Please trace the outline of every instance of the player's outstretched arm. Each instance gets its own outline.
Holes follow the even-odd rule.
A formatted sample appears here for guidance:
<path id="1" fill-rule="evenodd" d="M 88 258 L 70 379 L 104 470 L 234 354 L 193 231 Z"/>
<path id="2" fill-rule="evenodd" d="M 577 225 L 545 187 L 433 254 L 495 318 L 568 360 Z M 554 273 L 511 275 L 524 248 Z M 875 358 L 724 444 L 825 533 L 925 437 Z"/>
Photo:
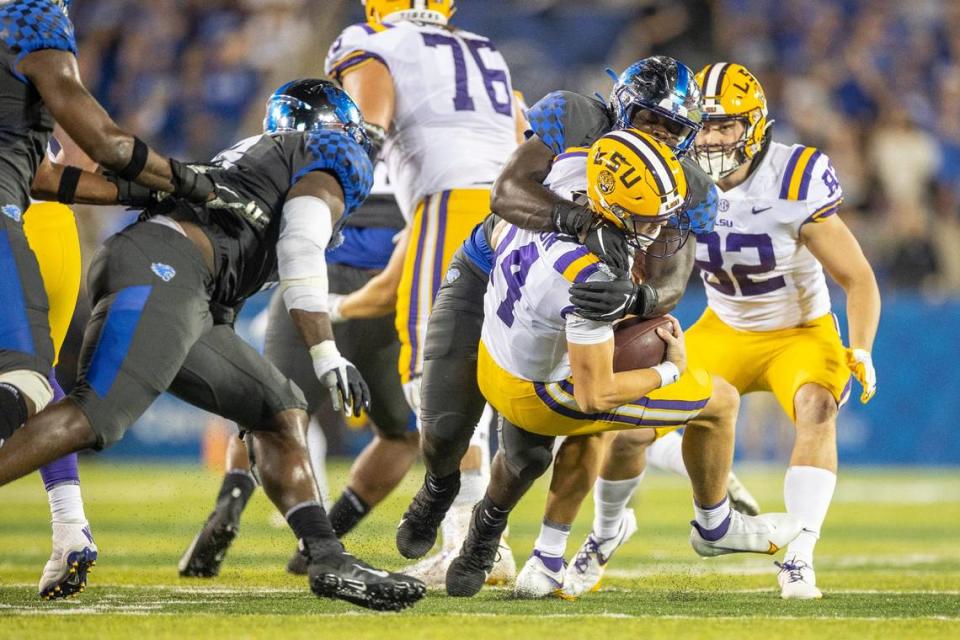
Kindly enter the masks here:
<path id="1" fill-rule="evenodd" d="M 846 293 L 850 351 L 848 358 L 851 368 L 863 387 L 862 402 L 866 403 L 876 391 L 876 378 L 870 354 L 878 327 L 881 308 L 881 298 L 875 275 L 858 242 L 844 222 L 838 216 L 830 216 L 818 222 L 805 224 L 800 231 L 801 239 L 830 275 Z"/>
<path id="2" fill-rule="evenodd" d="M 58 164 L 45 159 L 39 167 L 32 184 L 31 195 L 34 199 L 52 201 L 70 204 L 112 205 L 119 204 L 117 185 L 98 174 L 71 166 Z"/>
<path id="3" fill-rule="evenodd" d="M 334 409 L 359 415 L 362 408 L 369 408 L 370 397 L 368 387 L 354 366 L 340 355 L 336 345 L 329 315 L 329 296 L 325 252 L 331 238 L 333 227 L 344 211 L 344 194 L 339 182 L 332 175 L 322 171 L 312 171 L 301 178 L 289 191 L 282 212 L 277 250 L 277 260 L 281 294 L 293 322 L 309 350 L 318 379 L 330 390 Z"/>
<path id="4" fill-rule="evenodd" d="M 44 49 L 27 54 L 20 62 L 18 68 L 37 90 L 57 122 L 94 161 L 106 168 L 149 188 L 173 193 L 197 202 L 205 201 L 214 195 L 214 186 L 211 180 L 178 163 L 156 153 L 134 137 L 122 131 L 84 86 L 80 78 L 75 56 L 70 52 L 53 49 Z"/>

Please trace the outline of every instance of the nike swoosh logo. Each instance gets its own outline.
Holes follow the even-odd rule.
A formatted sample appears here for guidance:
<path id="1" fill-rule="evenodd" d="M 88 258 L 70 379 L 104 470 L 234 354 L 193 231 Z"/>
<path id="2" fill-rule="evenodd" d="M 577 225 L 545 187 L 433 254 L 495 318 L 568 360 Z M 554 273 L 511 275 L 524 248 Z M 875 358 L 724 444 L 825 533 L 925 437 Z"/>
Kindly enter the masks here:
<path id="1" fill-rule="evenodd" d="M 387 578 L 389 575 L 387 571 L 369 569 L 361 566 L 357 566 L 356 569 L 366 572 L 375 576 L 383 578 Z"/>
<path id="2" fill-rule="evenodd" d="M 761 208 L 753 207 L 751 211 L 752 211 L 752 214 L 756 215 L 772 208 L 772 206 L 768 206 L 768 207 Z"/>

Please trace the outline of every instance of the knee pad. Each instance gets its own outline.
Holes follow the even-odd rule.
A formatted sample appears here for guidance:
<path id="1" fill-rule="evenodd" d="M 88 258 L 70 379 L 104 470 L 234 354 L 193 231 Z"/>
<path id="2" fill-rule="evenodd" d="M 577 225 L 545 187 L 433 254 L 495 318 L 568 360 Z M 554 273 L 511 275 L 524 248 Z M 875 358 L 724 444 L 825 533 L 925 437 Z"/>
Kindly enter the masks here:
<path id="1" fill-rule="evenodd" d="M 523 482 L 531 482 L 543 475 L 553 461 L 552 446 L 537 445 L 518 451 L 505 451 L 505 460 L 509 471 Z"/>
<path id="2" fill-rule="evenodd" d="M 31 370 L 17 370 L 0 373 L 0 383 L 14 387 L 20 395 L 29 400 L 34 406 L 36 412 L 43 410 L 53 398 L 53 390 L 47 376 Z"/>

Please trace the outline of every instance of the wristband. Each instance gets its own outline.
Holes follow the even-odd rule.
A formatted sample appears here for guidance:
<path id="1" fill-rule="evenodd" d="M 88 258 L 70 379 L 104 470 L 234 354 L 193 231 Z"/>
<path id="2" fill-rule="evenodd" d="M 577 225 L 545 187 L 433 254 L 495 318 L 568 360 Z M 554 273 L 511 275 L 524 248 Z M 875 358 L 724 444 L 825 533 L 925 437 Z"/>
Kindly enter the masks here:
<path id="1" fill-rule="evenodd" d="M 309 348 L 309 354 L 314 362 L 326 358 L 335 357 L 340 355 L 334 340 L 327 339 Z"/>
<path id="2" fill-rule="evenodd" d="M 116 174 L 125 180 L 134 181 L 141 174 L 147 162 L 149 149 L 143 141 L 134 136 L 131 158 L 127 165 Z"/>
<path id="3" fill-rule="evenodd" d="M 73 166 L 64 166 L 59 183 L 57 195 L 57 201 L 63 204 L 74 204 L 76 192 L 83 170 Z"/>
<path id="4" fill-rule="evenodd" d="M 677 381 L 681 375 L 679 369 L 673 362 L 667 361 L 650 368 L 658 373 L 661 379 L 660 389 Z"/>

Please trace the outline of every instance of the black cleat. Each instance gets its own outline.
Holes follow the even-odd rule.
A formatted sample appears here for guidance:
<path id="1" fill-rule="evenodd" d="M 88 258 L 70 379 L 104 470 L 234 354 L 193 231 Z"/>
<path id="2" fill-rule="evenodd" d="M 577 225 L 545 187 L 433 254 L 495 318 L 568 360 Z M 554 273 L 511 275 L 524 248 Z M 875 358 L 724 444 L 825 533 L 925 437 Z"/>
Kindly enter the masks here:
<path id="1" fill-rule="evenodd" d="M 423 557 L 435 544 L 439 527 L 459 490 L 459 479 L 455 487 L 445 492 L 446 496 L 438 498 L 433 495 L 424 484 L 415 496 L 399 523 L 396 535 L 396 545 L 400 554 L 407 559 L 417 559 Z"/>
<path id="2" fill-rule="evenodd" d="M 219 573 L 221 564 L 230 545 L 239 532 L 239 519 L 243 505 L 238 509 L 232 508 L 230 496 L 220 501 L 179 561 L 178 568 L 181 577 L 216 577 Z"/>
<path id="3" fill-rule="evenodd" d="M 317 596 L 343 600 L 362 607 L 379 611 L 399 611 L 416 603 L 426 594 L 426 584 L 409 576 L 376 569 L 339 548 L 332 548 L 319 541 L 311 552 L 312 543 L 307 542 L 306 547 L 309 557 L 308 572 L 310 588 Z"/>
<path id="4" fill-rule="evenodd" d="M 287 572 L 294 575 L 308 575 L 308 558 L 297 549 L 288 561 L 286 567 Z"/>
<path id="5" fill-rule="evenodd" d="M 496 561 L 502 532 L 485 527 L 481 530 L 477 525 L 481 503 L 475 507 L 468 533 L 459 554 L 451 563 L 446 574 L 446 588 L 448 596 L 459 597 L 471 597 L 477 594 L 484 584 Z"/>

